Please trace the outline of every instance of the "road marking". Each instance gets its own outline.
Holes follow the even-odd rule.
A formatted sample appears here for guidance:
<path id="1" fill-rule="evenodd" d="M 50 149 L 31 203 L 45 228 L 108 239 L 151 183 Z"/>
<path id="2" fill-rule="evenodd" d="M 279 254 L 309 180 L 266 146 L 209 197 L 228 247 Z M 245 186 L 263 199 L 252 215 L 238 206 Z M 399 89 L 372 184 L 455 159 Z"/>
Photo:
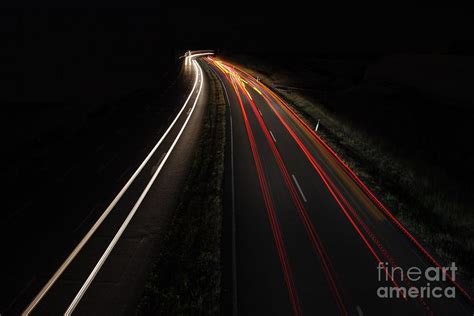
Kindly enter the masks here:
<path id="1" fill-rule="evenodd" d="M 292 174 L 292 177 L 302 197 L 305 203 L 306 201 L 307 203 L 307 200 L 297 180 L 294 174 Z"/>
<path id="2" fill-rule="evenodd" d="M 259 112 L 262 118 L 263 118 L 263 115 L 260 109 L 258 109 Z"/>
<path id="3" fill-rule="evenodd" d="M 271 130 L 269 130 L 270 134 L 272 138 L 275 143 L 277 142 Z"/>
<path id="4" fill-rule="evenodd" d="M 359 316 L 363 316 L 364 315 L 362 310 L 360 306 L 358 305 L 357 304 L 356 308 L 358 315 Z"/>
<path id="5" fill-rule="evenodd" d="M 234 311 L 233 315 L 237 316 L 237 275 L 236 258 L 237 254 L 236 247 L 236 224 L 235 205 L 234 170 L 233 137 L 233 124 L 232 113 L 230 109 L 230 103 L 228 99 L 227 92 L 226 88 L 224 86 L 229 107 L 230 113 L 230 119 L 231 141 L 231 173 L 232 179 L 231 183 L 232 189 L 231 195 L 232 193 L 232 244 L 233 264 L 232 268 L 233 278 L 233 310 Z"/>
<path id="6" fill-rule="evenodd" d="M 232 276 L 233 282 L 232 291 L 233 309 L 232 316 L 238 316 L 237 301 L 237 269 L 236 265 L 237 260 L 236 241 L 236 226 L 235 203 L 235 193 L 234 170 L 234 156 L 233 127 L 232 112 L 229 98 L 227 90 L 224 83 L 212 66 L 209 67 L 214 73 L 221 83 L 224 89 L 229 109 L 230 124 L 231 138 L 230 140 L 231 144 L 230 151 L 231 149 L 231 180 L 232 218 L 232 258 L 233 262 L 232 267 Z"/>
<path id="7" fill-rule="evenodd" d="M 166 137 L 177 121 L 186 107 L 197 86 L 199 75 L 196 71 L 196 78 L 192 89 L 180 111 L 178 113 L 173 121 L 152 150 L 117 195 L 112 201 L 107 208 L 92 227 L 57 270 L 22 313 L 22 315 L 29 315 L 50 289 L 74 259 L 112 210 L 128 189 L 138 175 L 150 159 Z"/>
<path id="8" fill-rule="evenodd" d="M 177 143 L 185 129 L 192 115 L 188 115 L 179 132 L 159 166 L 132 209 L 112 240 L 83 285 L 76 295 L 66 311 L 64 315 L 71 315 L 84 295 L 97 274 L 100 270 L 130 222 L 149 191 Z M 190 114 L 192 114 L 198 101 L 202 90 L 203 80 L 200 80 L 201 83 Z M 196 61 L 193 60 L 194 65 L 202 78 L 203 76 L 202 70 Z"/>

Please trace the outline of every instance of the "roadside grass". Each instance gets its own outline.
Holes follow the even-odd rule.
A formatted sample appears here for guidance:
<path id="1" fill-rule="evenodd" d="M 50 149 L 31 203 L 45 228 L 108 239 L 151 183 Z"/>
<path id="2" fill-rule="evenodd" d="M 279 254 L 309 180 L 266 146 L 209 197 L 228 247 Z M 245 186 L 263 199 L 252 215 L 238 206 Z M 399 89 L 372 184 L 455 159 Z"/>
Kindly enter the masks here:
<path id="1" fill-rule="evenodd" d="M 209 100 L 206 110 L 202 132 L 190 172 L 173 219 L 171 220 L 164 244 L 150 275 L 137 310 L 137 315 L 215 315 L 220 313 L 220 303 L 222 270 L 221 257 L 221 236 L 223 216 L 223 180 L 225 136 L 225 103 L 223 95 L 223 91 L 214 74 L 206 69 L 210 79 Z"/>
<path id="2" fill-rule="evenodd" d="M 302 118 L 313 127 L 320 118 L 319 134 L 375 193 L 378 198 L 384 203 L 405 226 L 432 249 L 446 262 L 453 261 L 459 266 L 462 278 L 472 293 L 474 281 L 474 217 L 473 206 L 459 196 L 460 185 L 435 165 L 429 165 L 406 155 L 380 136 L 370 134 L 359 128 L 347 117 L 340 115 L 335 111 L 331 111 L 317 99 L 300 91 L 280 89 L 276 90 L 298 114 Z M 242 56 L 228 59 L 272 88 L 279 83 L 279 79 L 288 75 L 277 73 L 281 70 L 253 61 Z"/>

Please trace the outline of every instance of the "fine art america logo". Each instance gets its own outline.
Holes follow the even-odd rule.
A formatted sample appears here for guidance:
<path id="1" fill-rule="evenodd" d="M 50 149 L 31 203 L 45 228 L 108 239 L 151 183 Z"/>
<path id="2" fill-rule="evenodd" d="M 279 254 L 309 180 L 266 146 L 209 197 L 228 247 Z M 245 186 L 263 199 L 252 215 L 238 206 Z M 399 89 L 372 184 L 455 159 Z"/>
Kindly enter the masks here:
<path id="1" fill-rule="evenodd" d="M 454 286 L 446 286 L 452 283 L 444 283 L 445 286 L 440 286 L 440 282 L 450 281 L 454 282 L 456 279 L 456 272 L 458 269 L 454 262 L 449 266 L 445 267 L 430 267 L 423 269 L 416 267 L 412 267 L 405 269 L 398 267 L 392 267 L 387 263 L 380 262 L 377 268 L 378 272 L 378 282 L 386 282 L 395 281 L 400 286 L 395 286 L 392 282 L 392 286 L 380 286 L 377 290 L 377 297 L 383 298 L 455 298 L 456 290 Z M 402 286 L 403 283 L 407 286 Z"/>

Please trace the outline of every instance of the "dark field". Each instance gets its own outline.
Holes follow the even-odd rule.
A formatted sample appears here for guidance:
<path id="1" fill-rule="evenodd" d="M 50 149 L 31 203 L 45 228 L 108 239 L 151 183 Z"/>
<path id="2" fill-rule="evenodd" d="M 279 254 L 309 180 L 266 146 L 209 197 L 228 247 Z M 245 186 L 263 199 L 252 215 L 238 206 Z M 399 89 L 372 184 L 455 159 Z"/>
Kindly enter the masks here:
<path id="1" fill-rule="evenodd" d="M 42 10 L 38 9 L 23 11 L 9 9 L 2 12 L 3 48 L 0 53 L 2 61 L 2 70 L 0 74 L 0 103 L 2 107 L 1 132 L 2 147 L 1 151 L 6 169 L 2 177 L 9 182 L 6 209 L 0 217 L 7 220 L 27 207 L 28 203 L 17 203 L 38 194 L 39 189 L 56 190 L 59 184 L 74 171 L 74 166 L 91 159 L 97 159 L 97 165 L 104 163 L 99 160 L 115 148 L 109 148 L 112 139 L 122 138 L 125 143 L 128 136 L 140 135 L 147 125 L 146 118 L 151 108 L 165 121 L 171 110 L 162 105 L 158 109 L 155 102 L 174 83 L 178 75 L 178 51 L 163 48 L 160 44 L 166 41 L 157 33 L 156 17 L 144 15 L 142 10 Z"/>

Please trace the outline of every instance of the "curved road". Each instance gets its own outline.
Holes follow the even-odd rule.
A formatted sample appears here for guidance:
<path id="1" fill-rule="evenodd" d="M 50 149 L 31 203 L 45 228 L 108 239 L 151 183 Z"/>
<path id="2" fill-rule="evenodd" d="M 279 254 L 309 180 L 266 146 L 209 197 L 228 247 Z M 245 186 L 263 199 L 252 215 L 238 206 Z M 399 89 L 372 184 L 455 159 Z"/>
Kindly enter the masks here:
<path id="1" fill-rule="evenodd" d="M 177 199 L 191 161 L 191 153 L 199 136 L 207 95 L 206 77 L 197 59 L 198 55 L 186 56 L 183 65 L 179 94 L 185 97 L 175 106 L 179 109 L 169 119 L 167 125 L 137 164 L 124 171 L 123 175 L 113 174 L 122 184 L 105 206 L 87 211 L 80 202 L 69 201 L 56 218 L 64 218 L 64 223 L 52 222 L 52 212 L 46 212 L 34 226 L 35 215 L 24 220 L 10 223 L 13 234 L 28 234 L 24 238 L 32 239 L 25 247 L 13 249 L 17 243 L 8 244 L 7 239 L 3 239 L 6 249 L 16 266 L 3 269 L 2 273 L 11 274 L 3 276 L 5 291 L 2 295 L 2 315 L 61 315 L 127 315 L 133 313 L 150 266 L 150 259 L 170 215 L 176 206 Z M 89 183 L 82 193 L 94 195 L 95 183 Z M 14 228 L 20 225 L 32 228 L 32 232 Z M 45 226 L 53 229 L 44 232 Z M 44 219 L 48 225 L 40 225 Z"/>
<path id="2" fill-rule="evenodd" d="M 124 300 L 138 294 L 146 272 L 143 261 L 151 256 L 154 238 L 164 227 L 153 223 L 166 222 L 167 214 L 175 206 L 170 196 L 177 194 L 189 160 L 189 153 L 198 136 L 207 92 L 202 66 L 209 67 L 221 79 L 229 104 L 230 145 L 229 173 L 225 183 L 231 183 L 231 218 L 232 298 L 234 315 L 303 315 L 395 315 L 406 314 L 473 315 L 471 297 L 460 284 L 453 269 L 441 270 L 447 263 L 439 261 L 428 247 L 420 243 L 383 205 L 318 135 L 298 117 L 286 103 L 261 82 L 230 64 L 211 57 L 203 57 L 204 61 L 195 61 L 206 52 L 197 52 L 192 56 L 185 54 L 184 66 L 191 83 L 183 104 L 146 157 L 127 173 L 130 177 L 112 198 L 109 205 L 88 214 L 65 216 L 64 229 L 50 232 L 36 244 L 34 240 L 44 226 L 34 224 L 35 215 L 29 219 L 31 251 L 5 248 L 17 263 L 25 262 L 26 272 L 22 275 L 19 266 L 3 268 L 5 287 L 21 285 L 15 292 L 2 297 L 2 311 L 6 314 L 72 314 L 77 315 L 133 313 L 133 307 Z M 404 289 L 424 289 L 433 296 L 411 297 L 412 291 L 398 298 L 381 298 L 381 289 L 389 289 L 395 294 Z M 426 276 L 408 278 L 409 268 L 441 273 L 438 280 L 427 280 Z M 56 257 L 48 256 L 54 252 L 39 245 L 60 249 L 60 237 L 68 241 L 67 252 L 56 251 Z M 10 230 L 21 234 L 21 222 L 13 222 Z M 438 293 L 455 293 L 455 298 L 432 297 Z M 34 254 L 38 255 L 35 260 L 27 261 Z"/>

